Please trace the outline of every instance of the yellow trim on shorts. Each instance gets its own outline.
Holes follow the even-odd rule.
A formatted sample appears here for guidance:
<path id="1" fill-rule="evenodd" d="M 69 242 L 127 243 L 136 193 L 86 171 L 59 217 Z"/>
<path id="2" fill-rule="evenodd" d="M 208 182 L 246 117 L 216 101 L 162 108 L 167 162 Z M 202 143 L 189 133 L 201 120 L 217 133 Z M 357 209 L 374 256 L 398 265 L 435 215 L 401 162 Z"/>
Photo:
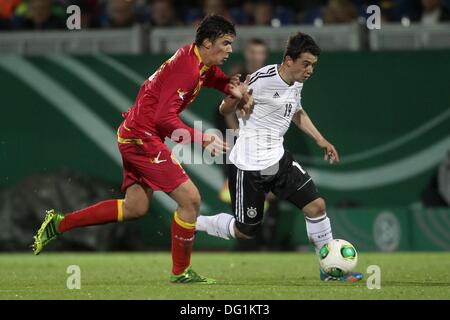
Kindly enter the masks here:
<path id="1" fill-rule="evenodd" d="M 144 144 L 142 139 L 136 138 L 131 139 L 127 138 L 123 138 L 119 136 L 118 137 L 118 142 L 122 144 L 133 144 L 142 145 Z"/>

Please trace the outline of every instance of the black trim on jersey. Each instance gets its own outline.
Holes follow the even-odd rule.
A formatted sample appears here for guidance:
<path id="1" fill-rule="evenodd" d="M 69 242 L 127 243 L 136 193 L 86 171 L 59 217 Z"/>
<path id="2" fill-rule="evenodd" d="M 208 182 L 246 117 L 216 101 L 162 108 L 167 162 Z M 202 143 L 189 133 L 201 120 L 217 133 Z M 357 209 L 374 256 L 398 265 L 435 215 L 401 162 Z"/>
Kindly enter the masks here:
<path id="1" fill-rule="evenodd" d="M 274 73 L 268 74 L 260 75 L 255 78 L 254 79 L 250 81 L 248 85 L 250 85 L 255 82 L 256 82 L 256 80 L 263 78 L 265 78 L 272 77 L 277 75 L 276 72 L 272 72 Z"/>
<path id="2" fill-rule="evenodd" d="M 275 66 L 272 66 L 272 67 L 268 69 L 268 70 L 264 72 L 260 71 L 256 72 L 254 76 L 253 75 L 252 79 L 257 76 L 261 74 L 266 74 L 272 72 L 274 69 L 275 71 Z"/>
<path id="3" fill-rule="evenodd" d="M 256 78 L 262 75 L 265 75 L 273 72 L 274 70 L 275 72 L 275 66 L 274 66 L 270 68 L 265 72 L 261 72 L 261 71 L 256 73 L 252 78 L 251 76 L 250 82 L 251 82 Z"/>
<path id="4" fill-rule="evenodd" d="M 275 73 L 275 71 L 273 71 L 266 73 L 262 73 L 255 76 L 251 78 L 249 82 L 252 83 L 260 77 L 263 76 L 267 75 L 271 75 Z"/>

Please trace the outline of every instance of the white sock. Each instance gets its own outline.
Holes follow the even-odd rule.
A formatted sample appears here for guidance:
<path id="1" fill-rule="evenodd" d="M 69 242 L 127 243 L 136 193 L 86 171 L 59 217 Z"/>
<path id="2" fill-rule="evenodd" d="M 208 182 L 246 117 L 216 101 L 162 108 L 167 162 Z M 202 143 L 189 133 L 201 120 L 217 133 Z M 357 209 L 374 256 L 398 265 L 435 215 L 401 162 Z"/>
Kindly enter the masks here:
<path id="1" fill-rule="evenodd" d="M 235 238 L 235 234 L 234 229 L 235 218 L 231 215 L 226 213 L 222 213 L 212 216 L 203 216 L 201 215 L 197 217 L 196 228 L 197 231 L 206 231 L 210 235 L 222 238 L 228 240 L 231 238 Z"/>
<path id="2" fill-rule="evenodd" d="M 309 240 L 314 244 L 316 253 L 318 253 L 322 246 L 327 243 L 333 239 L 331 226 L 330 221 L 325 212 L 322 216 L 315 218 L 310 218 L 305 216 L 306 226 L 307 231 Z"/>

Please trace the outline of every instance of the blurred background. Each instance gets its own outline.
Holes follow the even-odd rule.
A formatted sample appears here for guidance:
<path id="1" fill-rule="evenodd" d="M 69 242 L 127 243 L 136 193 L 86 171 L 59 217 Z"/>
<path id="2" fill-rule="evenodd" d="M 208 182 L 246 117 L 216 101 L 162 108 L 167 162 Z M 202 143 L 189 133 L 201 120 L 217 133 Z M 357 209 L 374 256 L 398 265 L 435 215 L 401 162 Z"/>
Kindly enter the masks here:
<path id="1" fill-rule="evenodd" d="M 450 250 L 450 0 L 376 1 L 347 0 L 265 1 L 172 1 L 168 0 L 138 1 L 115 0 L 105 1 L 0 0 L 0 111 L 0 251 L 26 251 L 48 207 L 68 212 L 111 197 L 121 197 L 121 159 L 117 149 L 115 132 L 122 119 L 121 113 L 132 105 L 141 83 L 181 46 L 193 42 L 196 26 L 205 14 L 218 13 L 236 23 L 238 34 L 233 54 L 222 68 L 228 73 L 254 71 L 264 64 L 281 62 L 284 46 L 289 35 L 299 31 L 310 34 L 323 49 L 315 74 L 304 86 L 302 104 L 321 131 L 338 149 L 342 160 L 339 165 L 330 166 L 322 160 L 321 152 L 310 139 L 293 126 L 286 135 L 286 146 L 308 170 L 326 201 L 336 238 L 344 238 L 364 251 L 417 251 Z M 48 250 L 166 250 L 170 248 L 170 222 L 175 203 L 162 193 L 156 193 L 148 216 L 140 221 L 71 231 L 49 246 Z M 264 226 L 260 235 L 251 242 L 226 241 L 197 233 L 195 246 L 197 250 L 313 250 L 308 244 L 303 216 L 289 203 L 268 197 Z M 225 182 L 227 169 L 219 165 L 185 164 L 184 167 L 198 187 L 203 198 L 201 214 L 211 215 L 220 212 L 231 212 Z M 189 124 L 202 119 L 203 129 L 233 127 L 233 120 L 219 117 L 217 109 L 221 94 L 205 88 L 181 118 Z M 69 30 L 67 7 L 74 4 L 81 9 L 80 30 Z M 366 8 L 374 4 L 380 7 L 381 29 L 368 29 L 366 22 L 371 17 Z"/>

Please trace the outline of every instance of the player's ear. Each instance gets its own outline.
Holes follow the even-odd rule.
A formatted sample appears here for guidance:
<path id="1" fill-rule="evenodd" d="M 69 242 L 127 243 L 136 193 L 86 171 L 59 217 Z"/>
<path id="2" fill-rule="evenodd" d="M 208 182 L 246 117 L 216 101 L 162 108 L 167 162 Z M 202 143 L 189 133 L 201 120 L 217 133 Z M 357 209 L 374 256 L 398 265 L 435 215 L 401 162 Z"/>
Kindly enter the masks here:
<path id="1" fill-rule="evenodd" d="M 286 56 L 285 58 L 285 62 L 287 66 L 291 67 L 293 63 L 293 59 L 289 56 Z"/>
<path id="2" fill-rule="evenodd" d="M 203 44 L 202 44 L 205 48 L 210 49 L 212 46 L 212 41 L 211 43 L 210 39 L 207 38 L 203 40 Z"/>

